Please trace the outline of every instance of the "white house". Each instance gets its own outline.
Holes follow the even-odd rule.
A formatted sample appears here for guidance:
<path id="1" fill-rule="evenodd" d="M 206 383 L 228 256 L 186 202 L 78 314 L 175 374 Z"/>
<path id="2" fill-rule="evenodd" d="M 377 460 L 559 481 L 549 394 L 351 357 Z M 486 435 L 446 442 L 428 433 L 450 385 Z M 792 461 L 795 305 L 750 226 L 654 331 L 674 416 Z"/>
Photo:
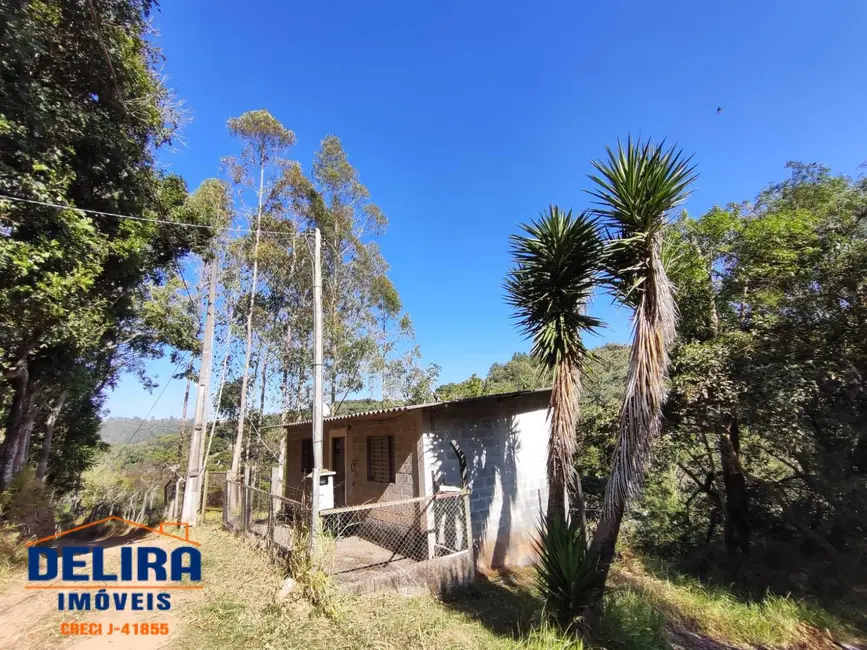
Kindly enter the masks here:
<path id="1" fill-rule="evenodd" d="M 547 407 L 551 391 L 547 389 L 376 410 L 358 414 L 325 418 L 323 467 L 334 472 L 334 512 L 363 504 L 400 501 L 446 493 L 443 488 L 462 487 L 461 466 L 453 441 L 465 457 L 467 487 L 471 489 L 470 503 L 473 550 L 477 565 L 498 567 L 526 563 L 532 559 L 532 540 L 542 507 L 547 503 L 546 454 L 549 429 Z M 310 420 L 287 426 L 287 459 L 284 482 L 285 497 L 301 499 L 313 462 Z M 394 525 L 412 526 L 421 538 L 433 535 L 434 519 L 416 515 Z"/>

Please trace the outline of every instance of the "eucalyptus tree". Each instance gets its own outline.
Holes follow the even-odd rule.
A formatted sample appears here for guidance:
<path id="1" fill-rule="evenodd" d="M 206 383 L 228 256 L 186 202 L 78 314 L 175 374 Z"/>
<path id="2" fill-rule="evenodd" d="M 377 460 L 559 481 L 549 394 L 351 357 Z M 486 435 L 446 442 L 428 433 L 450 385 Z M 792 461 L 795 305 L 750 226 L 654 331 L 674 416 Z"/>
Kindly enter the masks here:
<path id="1" fill-rule="evenodd" d="M 388 266 L 376 241 L 385 233 L 388 223 L 385 213 L 371 200 L 370 191 L 361 182 L 357 171 L 351 164 L 339 138 L 328 135 L 315 154 L 312 170 L 312 187 L 319 196 L 316 209 L 310 215 L 322 232 L 324 329 L 325 364 L 324 375 L 327 393 L 334 413 L 338 412 L 341 403 L 351 393 L 360 391 L 364 386 L 364 380 L 378 365 L 383 350 L 392 350 L 389 341 L 402 337 L 409 338 L 409 321 L 402 309 L 399 295 L 387 277 Z"/>
<path id="2" fill-rule="evenodd" d="M 625 146 L 619 143 L 616 152 L 609 148 L 607 160 L 592 162 L 599 175 L 590 175 L 597 188 L 591 192 L 598 202 L 595 212 L 604 219 L 609 235 L 605 260 L 606 273 L 618 301 L 633 310 L 633 334 L 627 383 L 619 418 L 619 430 L 609 479 L 606 487 L 602 513 L 593 537 L 591 552 L 598 562 L 598 587 L 606 583 L 623 517 L 629 502 L 640 493 L 653 439 L 660 433 L 671 345 L 675 339 L 678 317 L 673 288 L 666 269 L 664 250 L 665 231 L 671 211 L 685 200 L 696 177 L 695 168 L 680 150 L 629 138 Z M 592 628 L 601 613 L 602 589 L 597 589 L 594 596 L 595 601 L 587 622 Z"/>
<path id="3" fill-rule="evenodd" d="M 511 252 L 514 265 L 506 279 L 507 302 L 514 308 L 520 330 L 533 340 L 531 355 L 545 371 L 553 373 L 553 385 L 549 406 L 551 422 L 547 464 L 549 491 L 547 510 L 549 518 L 565 519 L 567 491 L 571 489 L 577 503 L 573 504 L 582 526 L 585 520 L 583 498 L 573 458 L 577 447 L 576 428 L 579 418 L 579 400 L 581 388 L 581 374 L 588 352 L 581 335 L 599 326 L 602 322 L 587 313 L 587 305 L 592 295 L 601 265 L 603 248 L 596 222 L 586 211 L 576 216 L 553 205 L 536 220 L 522 227 L 525 233 L 511 236 Z"/>
<path id="4" fill-rule="evenodd" d="M 231 179 L 241 198 L 248 192 L 255 193 L 255 208 L 249 216 L 253 239 L 250 254 L 251 276 L 248 289 L 249 298 L 246 319 L 245 353 L 241 379 L 238 425 L 233 451 L 231 470 L 233 477 L 237 478 L 240 466 L 243 445 L 250 362 L 253 346 L 255 301 L 258 288 L 259 256 L 263 216 L 282 209 L 282 197 L 287 184 L 286 171 L 290 164 L 284 157 L 295 141 L 295 134 L 284 126 L 266 110 L 254 110 L 228 120 L 229 133 L 241 141 L 241 154 L 239 158 L 227 158 L 225 163 Z"/>

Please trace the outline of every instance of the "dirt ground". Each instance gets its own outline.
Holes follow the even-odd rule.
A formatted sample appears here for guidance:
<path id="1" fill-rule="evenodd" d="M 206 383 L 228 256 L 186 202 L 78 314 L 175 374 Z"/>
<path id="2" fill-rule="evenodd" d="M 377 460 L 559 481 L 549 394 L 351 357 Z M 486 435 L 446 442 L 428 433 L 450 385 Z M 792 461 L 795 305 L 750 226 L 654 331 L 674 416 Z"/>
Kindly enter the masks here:
<path id="1" fill-rule="evenodd" d="M 0 588 L 0 648 L 73 648 L 77 650 L 94 650 L 105 648 L 153 649 L 167 646 L 181 634 L 182 620 L 179 611 L 202 592 L 191 590 L 173 590 L 171 597 L 171 609 L 164 611 L 117 611 L 112 608 L 104 611 L 91 610 L 84 612 L 58 611 L 56 591 L 26 589 L 26 573 L 22 571 L 13 574 Z M 156 546 L 169 550 L 181 544 L 173 539 L 153 533 L 139 534 L 133 531 L 97 539 L 70 536 L 59 540 L 60 546 L 90 544 L 104 547 L 106 569 L 112 570 L 120 567 L 120 550 L 122 546 Z M 152 623 L 168 623 L 169 634 L 165 636 L 106 634 L 112 624 L 116 629 L 127 623 Z M 102 623 L 103 634 L 90 636 L 61 635 L 61 623 L 79 623 Z M 91 557 L 80 557 L 90 563 Z M 47 585 L 59 583 L 54 580 Z"/>

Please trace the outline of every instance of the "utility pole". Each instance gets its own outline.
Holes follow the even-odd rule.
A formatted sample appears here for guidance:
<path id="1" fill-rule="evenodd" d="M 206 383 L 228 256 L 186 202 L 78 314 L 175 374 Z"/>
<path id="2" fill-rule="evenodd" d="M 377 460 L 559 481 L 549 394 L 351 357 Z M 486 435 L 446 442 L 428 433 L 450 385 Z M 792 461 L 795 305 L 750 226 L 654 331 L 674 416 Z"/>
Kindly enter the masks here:
<path id="1" fill-rule="evenodd" d="M 215 321 L 215 309 L 218 262 L 216 258 L 211 261 L 208 298 L 199 379 L 197 389 L 194 427 L 191 436 L 181 521 L 195 526 L 199 505 L 202 465 L 202 456 L 212 362 Z"/>
<path id="2" fill-rule="evenodd" d="M 313 457 L 313 468 L 312 477 L 310 547 L 311 558 L 315 560 L 316 554 L 320 504 L 319 493 L 319 485 L 323 459 L 323 421 L 322 417 L 323 395 L 322 377 L 323 361 L 322 287 L 321 266 L 321 237 L 320 230 L 316 227 L 314 235 L 313 280 L 314 328 L 313 425 L 312 435 Z"/>

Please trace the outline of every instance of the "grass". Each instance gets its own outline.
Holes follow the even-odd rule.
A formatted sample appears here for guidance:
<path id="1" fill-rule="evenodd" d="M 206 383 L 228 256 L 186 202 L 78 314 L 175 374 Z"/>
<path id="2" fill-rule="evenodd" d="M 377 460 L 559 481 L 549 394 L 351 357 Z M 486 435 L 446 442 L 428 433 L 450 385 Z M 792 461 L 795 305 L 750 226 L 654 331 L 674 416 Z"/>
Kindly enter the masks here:
<path id="1" fill-rule="evenodd" d="M 473 588 L 464 597 L 447 603 L 431 597 L 406 598 L 395 595 L 381 595 L 369 597 L 338 595 L 330 599 L 329 614 L 300 598 L 282 605 L 275 604 L 275 596 L 283 580 L 265 555 L 246 548 L 240 550 L 241 540 L 224 531 L 208 528 L 196 531 L 203 544 L 203 577 L 206 586 L 203 599 L 187 610 L 185 632 L 176 643 L 177 647 L 194 648 L 239 647 L 291 648 L 348 650 L 359 648 L 440 650 L 474 648 L 482 650 L 582 650 L 582 644 L 545 625 L 528 626 L 521 629 L 506 629 L 517 621 L 523 621 L 523 612 L 515 610 L 525 604 L 538 612 L 540 603 L 524 591 L 523 585 L 488 584 Z M 489 615 L 495 608 L 502 621 L 493 621 Z"/>
<path id="2" fill-rule="evenodd" d="M 4 587 L 7 583 L 16 578 L 26 566 L 27 553 L 23 542 L 16 526 L 4 522 L 0 527 L 0 588 Z"/>
<path id="3" fill-rule="evenodd" d="M 700 584 L 698 580 L 673 572 L 661 561 L 629 557 L 621 560 L 614 574 L 615 583 L 664 616 L 668 624 L 697 632 L 717 640 L 734 645 L 786 647 L 815 640 L 817 632 L 826 630 L 836 638 L 855 640 L 855 631 L 839 619 L 819 607 L 787 597 L 769 595 L 759 601 L 744 601 L 737 598 L 727 589 Z"/>
<path id="4" fill-rule="evenodd" d="M 204 592 L 181 612 L 186 624 L 175 646 L 189 648 L 245 647 L 322 649 L 347 650 L 351 648 L 441 650 L 471 648 L 490 650 L 591 650 L 542 621 L 543 604 L 532 588 L 533 570 L 521 570 L 476 583 L 447 600 L 440 600 L 430 596 L 406 598 L 395 595 L 361 597 L 338 594 L 329 599 L 328 607 L 315 607 L 302 597 L 279 605 L 274 600 L 283 579 L 265 555 L 245 546 L 239 538 L 215 528 L 200 528 L 196 535 L 203 540 Z M 774 648 L 817 647 L 806 626 L 831 630 L 837 638 L 850 638 L 848 629 L 826 612 L 791 599 L 772 597 L 756 603 L 741 602 L 724 589 L 712 589 L 684 577 L 651 572 L 640 558 L 631 557 L 621 561 L 615 573 L 616 589 L 606 596 L 606 615 L 597 650 L 670 650 L 666 629 L 687 630 L 730 645 Z"/>

